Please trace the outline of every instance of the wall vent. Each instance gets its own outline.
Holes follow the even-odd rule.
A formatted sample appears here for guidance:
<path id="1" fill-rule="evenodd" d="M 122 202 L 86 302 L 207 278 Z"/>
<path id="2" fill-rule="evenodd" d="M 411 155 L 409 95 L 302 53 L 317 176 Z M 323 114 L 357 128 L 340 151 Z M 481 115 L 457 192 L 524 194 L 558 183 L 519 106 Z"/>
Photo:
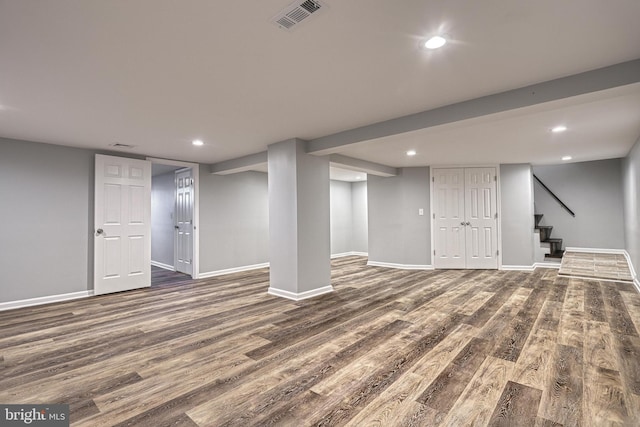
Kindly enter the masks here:
<path id="1" fill-rule="evenodd" d="M 131 145 L 119 143 L 113 143 L 115 144 L 110 144 L 111 147 L 120 148 L 122 148 L 131 149 L 135 147 L 134 145 Z"/>
<path id="2" fill-rule="evenodd" d="M 281 28 L 288 31 L 293 30 L 298 24 L 307 19 L 312 15 L 316 13 L 322 8 L 327 7 L 318 0 L 298 0 L 282 10 L 270 20 Z"/>

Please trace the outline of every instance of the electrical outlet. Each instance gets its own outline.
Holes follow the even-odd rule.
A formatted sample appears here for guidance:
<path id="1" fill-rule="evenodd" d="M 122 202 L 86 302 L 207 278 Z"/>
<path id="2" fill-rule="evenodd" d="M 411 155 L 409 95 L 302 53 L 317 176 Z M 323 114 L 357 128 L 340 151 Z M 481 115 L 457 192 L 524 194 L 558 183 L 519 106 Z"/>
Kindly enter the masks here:
<path id="1" fill-rule="evenodd" d="M 423 208 L 419 208 L 418 210 L 418 214 L 419 216 L 423 216 L 424 214 L 424 210 Z"/>

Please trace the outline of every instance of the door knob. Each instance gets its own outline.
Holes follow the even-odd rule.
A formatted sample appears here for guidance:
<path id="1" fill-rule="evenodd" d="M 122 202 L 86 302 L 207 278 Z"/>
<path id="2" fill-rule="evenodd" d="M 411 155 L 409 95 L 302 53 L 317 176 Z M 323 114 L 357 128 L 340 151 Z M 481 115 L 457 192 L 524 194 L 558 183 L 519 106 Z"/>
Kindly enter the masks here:
<path id="1" fill-rule="evenodd" d="M 467 224 L 465 222 L 461 222 L 461 223 L 459 224 L 463 226 Z"/>
<path id="2" fill-rule="evenodd" d="M 466 225 L 471 226 L 471 223 L 470 222 L 466 222 Z"/>
<path id="3" fill-rule="evenodd" d="M 96 230 L 96 234 L 98 235 L 102 235 L 104 232 L 105 231 L 101 228 L 100 228 Z"/>
<path id="4" fill-rule="evenodd" d="M 173 227 L 177 230 L 179 230 L 179 226 L 177 225 L 176 225 Z"/>

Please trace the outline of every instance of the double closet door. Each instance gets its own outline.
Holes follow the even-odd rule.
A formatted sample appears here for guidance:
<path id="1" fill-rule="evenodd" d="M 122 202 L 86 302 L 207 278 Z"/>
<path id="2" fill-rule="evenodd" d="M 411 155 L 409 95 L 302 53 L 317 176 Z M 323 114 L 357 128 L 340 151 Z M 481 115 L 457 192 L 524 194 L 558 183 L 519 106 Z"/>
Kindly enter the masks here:
<path id="1" fill-rule="evenodd" d="M 434 268 L 498 269 L 497 219 L 497 177 L 495 168 L 448 168 L 433 170 L 434 234 Z"/>

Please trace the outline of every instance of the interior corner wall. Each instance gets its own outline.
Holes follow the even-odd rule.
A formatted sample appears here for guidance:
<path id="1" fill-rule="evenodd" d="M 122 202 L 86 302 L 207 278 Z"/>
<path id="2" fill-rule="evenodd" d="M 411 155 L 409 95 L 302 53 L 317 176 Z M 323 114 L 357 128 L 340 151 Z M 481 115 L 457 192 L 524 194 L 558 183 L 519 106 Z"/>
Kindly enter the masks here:
<path id="1" fill-rule="evenodd" d="M 562 200 L 577 215 L 573 217 L 565 210 L 536 182 L 534 186 L 535 212 L 544 215 L 540 224 L 553 226 L 552 237 L 563 239 L 563 247 L 599 248 L 604 249 L 623 249 L 625 245 L 625 233 L 623 207 L 622 174 L 622 159 L 605 160 L 533 167 L 534 174 Z"/>
<path id="2" fill-rule="evenodd" d="M 174 239 L 175 231 L 174 227 L 175 223 L 174 219 L 176 194 L 175 183 L 175 172 L 170 172 L 164 174 L 152 176 L 151 204 L 151 260 L 169 266 L 174 266 Z"/>
<path id="3" fill-rule="evenodd" d="M 269 261 L 268 248 L 269 244 L 268 177 L 266 173 L 256 172 L 245 172 L 223 176 L 207 173 L 205 168 L 201 167 L 199 176 L 200 224 L 200 273 L 205 273 L 266 263 Z"/>
<path id="4" fill-rule="evenodd" d="M 361 253 L 368 253 L 368 215 L 367 186 L 367 182 L 354 182 L 351 184 L 352 198 L 352 242 L 350 251 Z"/>
<path id="5" fill-rule="evenodd" d="M 623 160 L 622 165 L 622 183 L 624 203 L 624 226 L 625 248 L 631 259 L 636 275 L 640 275 L 640 138 L 638 140 L 628 154 Z"/>
<path id="6" fill-rule="evenodd" d="M 533 179 L 531 164 L 502 164 L 500 168 L 500 186 L 502 261 L 502 266 L 514 266 L 529 267 L 533 265 L 535 260 L 534 243 L 534 212 Z"/>
<path id="7" fill-rule="evenodd" d="M 430 203 L 429 167 L 401 168 L 398 176 L 390 177 L 369 176 L 367 184 L 368 224 L 368 245 L 369 261 L 373 262 L 397 264 L 408 266 L 431 266 Z M 418 209 L 423 209 L 423 215 L 419 216 Z"/>
<path id="8" fill-rule="evenodd" d="M 330 180 L 330 218 L 331 240 L 331 255 L 352 252 L 352 241 L 353 235 L 352 231 L 353 225 L 352 202 L 352 190 L 351 183 L 342 181 Z"/>
<path id="9" fill-rule="evenodd" d="M 0 303 L 69 293 L 86 291 L 93 288 L 93 243 L 94 151 L 39 143 L 0 138 L 0 234 L 0 269 L 3 273 L 0 282 Z"/>

